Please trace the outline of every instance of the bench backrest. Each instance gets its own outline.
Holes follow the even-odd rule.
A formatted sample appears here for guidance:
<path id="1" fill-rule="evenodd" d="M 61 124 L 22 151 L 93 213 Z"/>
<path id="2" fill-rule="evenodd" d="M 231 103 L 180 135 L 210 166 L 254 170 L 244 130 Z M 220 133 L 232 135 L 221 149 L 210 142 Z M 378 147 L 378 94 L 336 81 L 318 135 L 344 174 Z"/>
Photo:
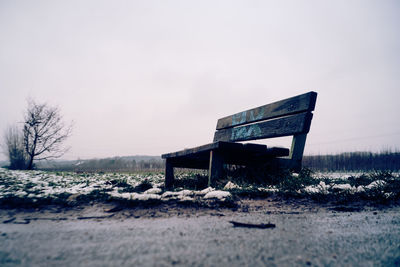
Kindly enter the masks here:
<path id="1" fill-rule="evenodd" d="M 219 119 L 217 123 L 216 131 L 214 137 L 214 142 L 223 141 L 235 142 L 286 136 L 294 136 L 291 150 L 289 158 L 297 161 L 296 165 L 301 164 L 301 161 L 307 133 L 309 132 L 312 118 L 317 96 L 317 93 L 312 91 L 307 93 L 286 99 L 245 111 Z"/>
<path id="2" fill-rule="evenodd" d="M 217 123 L 216 131 L 214 137 L 214 141 L 228 141 L 235 142 L 277 137 L 308 133 L 310 127 L 312 116 L 312 112 L 315 107 L 317 93 L 313 92 L 304 94 L 279 101 L 252 109 L 219 119 Z"/>

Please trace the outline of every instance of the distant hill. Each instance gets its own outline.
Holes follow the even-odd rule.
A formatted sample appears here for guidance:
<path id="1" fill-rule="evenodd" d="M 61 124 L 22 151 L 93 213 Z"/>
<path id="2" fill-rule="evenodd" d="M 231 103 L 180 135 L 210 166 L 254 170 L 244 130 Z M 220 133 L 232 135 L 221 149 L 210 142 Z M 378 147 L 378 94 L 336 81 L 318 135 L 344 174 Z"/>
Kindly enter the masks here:
<path id="1" fill-rule="evenodd" d="M 8 166 L 9 164 L 9 162 L 7 161 L 0 161 L 0 167 Z"/>

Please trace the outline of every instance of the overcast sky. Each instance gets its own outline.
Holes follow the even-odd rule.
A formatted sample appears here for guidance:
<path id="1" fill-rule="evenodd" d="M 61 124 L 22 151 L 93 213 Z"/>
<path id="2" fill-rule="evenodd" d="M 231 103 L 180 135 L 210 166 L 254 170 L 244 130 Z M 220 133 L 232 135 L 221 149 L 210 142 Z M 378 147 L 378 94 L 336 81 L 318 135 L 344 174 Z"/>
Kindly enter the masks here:
<path id="1" fill-rule="evenodd" d="M 66 121 L 74 121 L 74 133 L 67 143 L 72 149 L 63 157 L 69 159 L 133 155 L 139 154 L 157 155 L 203 144 L 212 141 L 217 119 L 247 109 L 310 91 L 318 92 L 317 105 L 306 147 L 305 154 L 332 153 L 366 150 L 400 149 L 400 29 L 400 1 L 297 1 L 148 1 L 81 1 L 28 1 L 0 0 L 0 134 L 4 132 L 7 126 L 21 121 L 28 97 L 60 107 Z M 287 145 L 288 139 L 277 140 L 277 144 Z"/>

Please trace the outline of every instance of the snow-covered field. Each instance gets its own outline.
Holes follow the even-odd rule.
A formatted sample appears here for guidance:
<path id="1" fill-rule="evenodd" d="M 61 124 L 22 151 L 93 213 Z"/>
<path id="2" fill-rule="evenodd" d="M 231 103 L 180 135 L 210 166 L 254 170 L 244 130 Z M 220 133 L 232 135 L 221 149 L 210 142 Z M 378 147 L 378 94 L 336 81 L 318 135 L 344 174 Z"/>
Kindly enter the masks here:
<path id="1" fill-rule="evenodd" d="M 16 197 L 32 199 L 45 199 L 58 198 L 62 195 L 72 201 L 80 196 L 88 195 L 100 192 L 107 195 L 111 198 L 141 201 L 154 200 L 168 200 L 193 201 L 199 198 L 224 200 L 230 196 L 230 192 L 217 190 L 213 188 L 207 188 L 203 190 L 182 190 L 174 192 L 170 191 L 163 191 L 163 186 L 164 174 L 136 174 L 114 173 L 83 173 L 34 171 L 26 171 L 8 170 L 0 167 L 0 200 L 5 198 Z M 146 190 L 137 190 L 141 187 Z M 144 185 L 149 188 L 144 188 Z"/>
<path id="2" fill-rule="evenodd" d="M 110 199 L 119 199 L 139 201 L 153 200 L 158 201 L 170 200 L 187 201 L 195 201 L 203 199 L 214 199 L 223 200 L 230 199 L 231 194 L 243 190 L 267 193 L 288 192 L 303 195 L 328 195 L 339 194 L 367 196 L 377 196 L 384 199 L 398 199 L 400 188 L 399 175 L 386 173 L 376 174 L 346 173 L 313 173 L 312 179 L 304 180 L 296 174 L 289 178 L 296 182 L 289 187 L 280 185 L 263 187 L 249 185 L 240 186 L 232 182 L 228 182 L 220 191 L 213 188 L 207 188 L 203 190 L 186 190 L 182 188 L 175 191 L 165 191 L 163 187 L 164 174 L 153 174 L 97 173 L 48 172 L 44 171 L 17 171 L 0 168 L 0 200 L 15 198 L 28 199 L 34 202 L 41 199 L 54 199 L 61 198 L 72 202 L 84 196 L 92 196 L 100 194 Z M 186 174 L 181 174 L 181 179 Z"/>
<path id="3" fill-rule="evenodd" d="M 400 173 L 385 172 L 379 171 L 381 172 L 373 172 L 368 174 L 357 172 L 347 172 L 349 173 L 339 172 L 314 173 L 314 177 L 316 177 L 316 183 L 314 184 L 305 186 L 297 191 L 310 195 L 327 195 L 332 194 L 352 195 L 366 199 L 378 199 L 379 201 L 386 200 L 398 200 L 400 197 Z"/>

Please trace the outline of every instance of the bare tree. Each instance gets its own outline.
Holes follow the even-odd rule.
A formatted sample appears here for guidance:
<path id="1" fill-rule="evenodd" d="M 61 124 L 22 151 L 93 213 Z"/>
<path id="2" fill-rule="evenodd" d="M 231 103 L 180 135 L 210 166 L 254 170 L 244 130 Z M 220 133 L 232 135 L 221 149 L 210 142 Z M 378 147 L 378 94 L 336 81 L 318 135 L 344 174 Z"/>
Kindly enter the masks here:
<path id="1" fill-rule="evenodd" d="M 16 126 L 11 126 L 6 129 L 4 136 L 4 143 L 3 143 L 5 155 L 8 157 L 10 163 L 9 168 L 12 169 L 26 169 L 28 161 L 28 157 L 25 151 L 24 144 L 24 140 L 23 135 L 21 129 Z"/>
<path id="2" fill-rule="evenodd" d="M 39 104 L 32 100 L 28 100 L 28 107 L 24 119 L 23 135 L 26 154 L 28 155 L 28 162 L 27 169 L 33 169 L 33 160 L 42 160 L 62 157 L 61 156 L 69 149 L 63 147 L 64 141 L 71 135 L 72 129 L 72 125 L 65 125 L 62 119 L 59 108 L 50 106 L 47 103 Z"/>

